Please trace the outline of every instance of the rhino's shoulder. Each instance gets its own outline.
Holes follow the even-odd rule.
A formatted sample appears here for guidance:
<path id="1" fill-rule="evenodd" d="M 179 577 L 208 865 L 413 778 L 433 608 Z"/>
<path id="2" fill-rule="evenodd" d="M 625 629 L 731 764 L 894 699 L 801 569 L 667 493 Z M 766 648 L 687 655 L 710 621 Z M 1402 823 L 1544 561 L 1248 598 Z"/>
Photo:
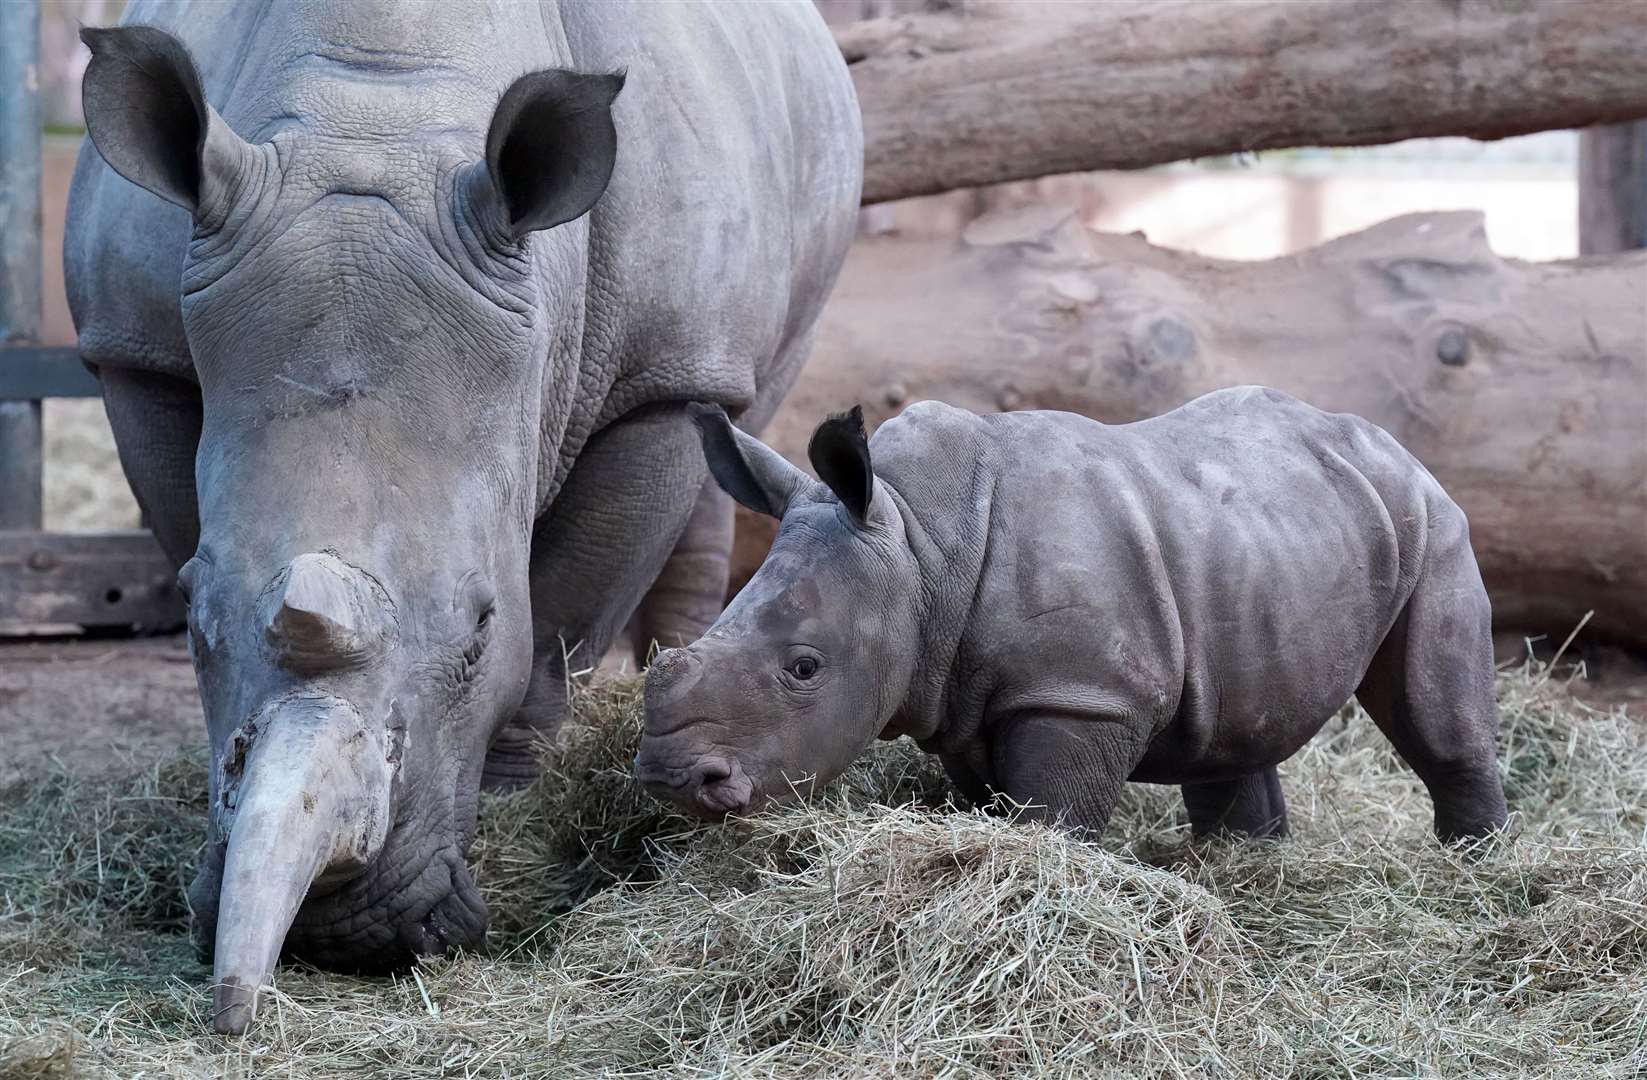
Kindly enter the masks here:
<path id="1" fill-rule="evenodd" d="M 1259 416 L 1278 419 L 1284 417 L 1297 418 L 1331 415 L 1283 391 L 1260 385 L 1248 384 L 1218 389 L 1193 399 L 1166 415 L 1183 414 L 1189 415 L 1200 414 Z"/>
<path id="2" fill-rule="evenodd" d="M 869 444 L 877 468 L 928 458 L 935 454 L 952 453 L 973 446 L 986 435 L 983 418 L 969 411 L 934 400 L 923 400 L 906 407 L 902 412 L 880 425 Z"/>
<path id="3" fill-rule="evenodd" d="M 192 378 L 193 367 L 180 309 L 179 278 L 190 233 L 188 214 L 113 174 L 87 139 L 80 150 L 71 184 L 64 240 L 64 277 L 68 303 L 76 325 L 80 355 L 94 365 L 133 368 Z"/>

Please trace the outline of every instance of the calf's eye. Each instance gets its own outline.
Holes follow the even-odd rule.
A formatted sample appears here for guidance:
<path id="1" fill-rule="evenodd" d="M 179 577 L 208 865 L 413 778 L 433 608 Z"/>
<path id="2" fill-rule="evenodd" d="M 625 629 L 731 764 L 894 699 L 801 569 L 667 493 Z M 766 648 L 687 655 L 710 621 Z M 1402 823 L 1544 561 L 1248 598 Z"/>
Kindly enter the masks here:
<path id="1" fill-rule="evenodd" d="M 797 678 L 801 680 L 809 680 L 816 675 L 818 668 L 817 660 L 809 656 L 803 656 L 793 661 L 788 670 Z"/>

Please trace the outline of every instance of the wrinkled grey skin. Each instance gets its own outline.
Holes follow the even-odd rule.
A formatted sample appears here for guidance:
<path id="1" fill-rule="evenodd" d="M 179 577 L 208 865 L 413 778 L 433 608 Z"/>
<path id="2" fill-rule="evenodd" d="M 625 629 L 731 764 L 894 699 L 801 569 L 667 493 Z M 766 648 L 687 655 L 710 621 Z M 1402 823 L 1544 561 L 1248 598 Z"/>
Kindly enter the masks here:
<path id="1" fill-rule="evenodd" d="M 286 951 L 330 967 L 373 968 L 482 938 L 486 912 L 464 866 L 481 784 L 530 778 L 529 740 L 559 724 L 568 672 L 592 665 L 634 612 L 644 641 L 690 642 L 721 608 L 732 506 L 706 479 L 687 401 L 714 401 L 758 431 L 793 381 L 852 234 L 862 172 L 858 109 L 842 59 L 812 5 L 661 3 L 158 3 L 134 0 L 123 21 L 170 32 L 91 31 L 85 108 L 92 137 L 75 170 L 66 241 L 68 291 L 85 360 L 99 375 L 126 474 L 190 597 L 191 641 L 214 754 L 212 842 L 191 895 L 203 945 L 211 949 L 234 837 L 254 804 L 268 838 L 308 828 L 307 853 L 267 875 L 274 893 L 314 891 L 293 917 Z M 286 903 L 270 900 L 244 917 L 278 920 Z"/>
<path id="2" fill-rule="evenodd" d="M 700 412 L 710 470 L 732 496 L 783 521 L 767 562 L 699 642 L 660 655 L 646 682 L 646 728 L 635 768 L 651 791 L 707 818 L 748 809 L 833 779 L 876 738 L 909 735 L 941 759 L 958 789 L 976 802 L 1000 793 L 1078 828 L 1102 828 L 1126 780 L 1182 785 L 1194 830 L 1278 836 L 1287 822 L 1275 766 L 1296 752 L 1354 693 L 1430 790 L 1440 837 L 1478 836 L 1504 823 L 1505 805 L 1498 776 L 1489 604 L 1470 548 L 1466 518 L 1423 467 L 1381 429 L 1357 417 L 1325 413 L 1271 389 L 1244 387 L 1211 393 L 1159 418 L 1114 427 L 1058 411 L 979 416 L 930 401 L 911 407 L 865 442 L 857 415 L 827 420 L 810 445 L 818 483 L 709 408 Z"/>

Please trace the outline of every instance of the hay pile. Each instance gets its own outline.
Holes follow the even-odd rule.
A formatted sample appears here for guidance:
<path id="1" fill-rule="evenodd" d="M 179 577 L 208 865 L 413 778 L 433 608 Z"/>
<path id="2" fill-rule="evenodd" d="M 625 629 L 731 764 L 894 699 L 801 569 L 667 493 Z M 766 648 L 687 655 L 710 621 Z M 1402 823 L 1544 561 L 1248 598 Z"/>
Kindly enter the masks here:
<path id="1" fill-rule="evenodd" d="M 623 683 L 586 693 L 544 780 L 529 791 L 489 802 L 473 857 L 495 919 L 492 954 L 434 961 L 395 979 L 359 979 L 283 968 L 276 998 L 244 1042 L 205 1035 L 206 975 L 187 947 L 181 890 L 201 831 L 203 769 L 187 759 L 101 782 L 59 774 L 7 792 L 0 806 L 0 1076 L 565 1076 L 623 1074 L 837 1076 L 1635 1076 L 1647 1071 L 1647 735 L 1624 716 L 1584 709 L 1540 671 L 1523 669 L 1500 679 L 1512 834 L 1470 854 L 1440 849 L 1429 836 L 1429 800 L 1363 714 L 1349 708 L 1283 772 L 1296 834 L 1283 844 L 1189 844 L 1175 790 L 1134 787 L 1101 845 L 948 808 L 942 774 L 910 746 L 885 744 L 819 803 L 713 829 L 665 815 L 630 786 L 626 771 L 637 724 L 635 687 Z"/>

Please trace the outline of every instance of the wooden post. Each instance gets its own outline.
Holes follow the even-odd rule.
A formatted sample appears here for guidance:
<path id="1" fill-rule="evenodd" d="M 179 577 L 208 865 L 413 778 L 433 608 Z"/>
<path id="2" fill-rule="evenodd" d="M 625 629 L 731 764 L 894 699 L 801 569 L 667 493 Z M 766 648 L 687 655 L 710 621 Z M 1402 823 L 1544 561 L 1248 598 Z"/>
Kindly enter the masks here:
<path id="1" fill-rule="evenodd" d="M 0 346 L 36 343 L 41 323 L 41 135 L 38 90 L 39 4 L 34 0 L 12 0 L 0 4 Z M 0 401 L 0 529 L 39 529 L 42 523 L 42 448 L 41 403 L 37 401 Z"/>
<path id="2" fill-rule="evenodd" d="M 1647 120 L 1631 123 L 1588 128 L 1581 132 L 1579 172 L 1579 241 L 1581 255 L 1610 254 L 1647 247 Z"/>
<path id="3" fill-rule="evenodd" d="M 858 236 L 873 236 L 884 235 L 895 230 L 894 212 L 891 206 L 883 204 L 872 204 L 860 208 L 858 224 Z M 883 17 L 892 13 L 889 0 L 859 0 L 859 14 L 861 19 L 871 19 Z"/>

